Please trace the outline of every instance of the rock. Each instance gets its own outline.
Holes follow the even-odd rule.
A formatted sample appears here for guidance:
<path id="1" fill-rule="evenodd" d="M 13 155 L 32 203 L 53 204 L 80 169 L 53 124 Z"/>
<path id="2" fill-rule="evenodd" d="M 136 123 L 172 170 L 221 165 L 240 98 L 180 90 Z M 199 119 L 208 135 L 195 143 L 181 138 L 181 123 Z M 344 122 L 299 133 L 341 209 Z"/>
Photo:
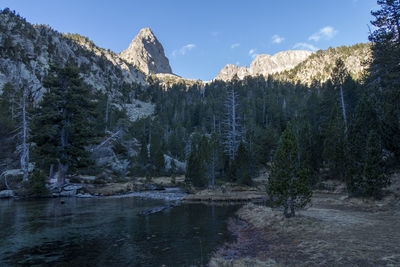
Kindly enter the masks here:
<path id="1" fill-rule="evenodd" d="M 7 40 L 8 45 L 0 56 L 0 92 L 6 82 L 10 82 L 14 84 L 18 81 L 29 85 L 30 89 L 35 92 L 35 100 L 39 101 L 46 89 L 42 83 L 43 79 L 48 73 L 51 64 L 57 63 L 60 67 L 69 61 L 73 62 L 80 66 L 82 77 L 86 83 L 99 90 L 105 92 L 111 81 L 116 88 L 122 87 L 123 83 L 131 84 L 136 83 L 146 85 L 146 79 L 145 74 L 140 71 L 134 66 L 128 63 L 113 52 L 98 47 L 86 37 L 75 34 L 62 34 L 52 29 L 48 26 L 40 25 L 33 25 L 27 22 L 23 18 L 12 13 L 13 12 L 2 10 L 0 14 L 0 44 L 3 49 L 5 40 Z M 121 92 L 116 89 L 113 93 L 116 97 L 121 96 Z M 15 50 L 18 46 L 18 52 Z"/>
<path id="2" fill-rule="evenodd" d="M 163 186 L 154 184 L 145 184 L 144 187 L 145 185 L 145 190 L 151 190 L 158 191 L 165 190 L 165 188 Z"/>
<path id="3" fill-rule="evenodd" d="M 76 197 L 81 198 L 92 198 L 94 197 L 90 194 L 88 193 L 82 194 L 80 193 L 76 195 Z"/>
<path id="4" fill-rule="evenodd" d="M 1 191 L 0 192 L 0 198 L 9 198 L 14 197 L 14 193 L 13 190 L 3 190 Z"/>
<path id="5" fill-rule="evenodd" d="M 144 28 L 139 31 L 138 35 L 134 38 L 128 48 L 120 53 L 119 56 L 124 59 L 129 63 L 137 67 L 147 75 L 151 74 L 162 73 L 168 73 L 173 74 L 168 59 L 165 55 L 163 47 L 157 39 L 153 33 L 150 28 Z"/>
<path id="6" fill-rule="evenodd" d="M 77 192 L 76 190 L 71 190 L 69 191 L 62 191 L 58 194 L 60 195 L 58 196 L 67 197 L 75 196 Z"/>
<path id="7" fill-rule="evenodd" d="M 250 70 L 251 74 L 255 76 L 258 75 L 262 75 L 266 76 L 270 74 L 276 73 L 292 69 L 297 65 L 309 57 L 312 53 L 311 51 L 301 50 L 288 50 L 290 51 L 285 51 L 277 53 L 272 56 L 266 54 L 264 55 L 258 55 L 255 59 L 250 66 Z"/>
<path id="8" fill-rule="evenodd" d="M 240 67 L 235 65 L 229 64 L 225 65 L 218 74 L 216 78 L 217 80 L 221 80 L 226 81 L 230 80 L 236 75 L 237 75 L 239 79 L 243 79 L 246 76 L 251 75 L 250 70 L 245 66 Z"/>
<path id="9" fill-rule="evenodd" d="M 71 185 L 67 185 L 63 187 L 63 190 L 66 191 L 70 191 L 82 189 L 82 185 L 70 184 Z"/>
<path id="10" fill-rule="evenodd" d="M 170 205 L 162 206 L 158 207 L 146 210 L 145 210 L 138 212 L 138 215 L 148 215 L 156 213 L 158 213 L 167 209 L 169 209 L 177 206 L 177 204 L 168 204 Z"/>
<path id="11" fill-rule="evenodd" d="M 175 164 L 175 171 L 183 172 L 183 174 L 186 170 L 186 163 L 173 158 L 171 156 L 164 154 L 165 165 L 165 169 L 168 170 L 172 169 L 171 168 L 171 164 L 173 160 Z"/>
<path id="12" fill-rule="evenodd" d="M 244 77 L 249 75 L 252 76 L 262 75 L 266 76 L 270 74 L 276 73 L 292 69 L 301 62 L 308 58 L 312 53 L 311 51 L 299 50 L 292 50 L 280 52 L 272 56 L 267 54 L 258 55 L 251 64 L 249 69 L 245 66 L 240 67 L 233 65 L 229 64 L 224 67 L 219 73 L 215 79 L 220 80 L 226 81 L 231 80 L 236 74 L 239 79 L 243 79 Z"/>
<path id="13" fill-rule="evenodd" d="M 133 122 L 141 118 L 144 118 L 153 115 L 155 109 L 155 105 L 151 103 L 144 102 L 139 100 L 133 99 L 131 104 L 125 104 L 124 107 L 128 116 L 129 120 Z"/>

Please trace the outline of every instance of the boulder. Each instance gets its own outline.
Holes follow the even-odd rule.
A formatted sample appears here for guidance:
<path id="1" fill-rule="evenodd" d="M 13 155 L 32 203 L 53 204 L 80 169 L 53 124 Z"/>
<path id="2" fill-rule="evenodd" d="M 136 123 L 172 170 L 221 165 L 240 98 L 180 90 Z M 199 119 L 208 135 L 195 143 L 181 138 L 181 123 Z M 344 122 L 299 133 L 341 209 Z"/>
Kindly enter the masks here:
<path id="1" fill-rule="evenodd" d="M 9 198 L 14 197 L 14 193 L 13 190 L 3 190 L 1 191 L 0 192 L 0 198 Z"/>

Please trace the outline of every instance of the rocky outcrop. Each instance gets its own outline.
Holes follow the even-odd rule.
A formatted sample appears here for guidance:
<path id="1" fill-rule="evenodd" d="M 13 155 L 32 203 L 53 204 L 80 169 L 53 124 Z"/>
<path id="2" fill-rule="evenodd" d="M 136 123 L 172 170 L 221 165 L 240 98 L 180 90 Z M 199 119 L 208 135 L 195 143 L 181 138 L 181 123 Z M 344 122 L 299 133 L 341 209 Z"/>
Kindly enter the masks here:
<path id="1" fill-rule="evenodd" d="M 277 74 L 275 78 L 295 83 L 299 82 L 310 85 L 313 80 L 321 82 L 327 81 L 330 77 L 335 64 L 336 59 L 341 58 L 350 74 L 354 79 L 358 79 L 361 77 L 364 70 L 368 65 L 367 63 L 371 55 L 371 49 L 370 44 L 357 44 L 350 46 L 343 46 L 335 48 L 329 48 L 326 50 L 320 50 L 313 54 L 294 68 L 288 71 Z"/>
<path id="2" fill-rule="evenodd" d="M 250 66 L 250 73 L 253 75 L 263 75 L 265 76 L 270 74 L 277 73 L 291 69 L 309 57 L 313 53 L 305 50 L 292 50 L 290 51 L 286 51 L 280 52 L 272 56 L 266 54 L 264 55 L 258 55 L 255 59 Z"/>
<path id="3" fill-rule="evenodd" d="M 225 65 L 218 74 L 216 78 L 217 80 L 221 80 L 226 81 L 230 80 L 236 76 L 240 79 L 242 79 L 246 76 L 251 75 L 251 73 L 249 69 L 245 66 L 240 67 L 235 65 L 229 64 Z"/>
<path id="4" fill-rule="evenodd" d="M 168 58 L 165 55 L 163 47 L 157 39 L 153 33 L 150 28 L 144 28 L 139 31 L 138 35 L 134 38 L 128 48 L 120 53 L 120 57 L 127 61 L 129 63 L 137 67 L 147 75 L 151 74 L 162 73 L 172 73 Z"/>
<path id="5" fill-rule="evenodd" d="M 216 78 L 217 80 L 221 80 L 226 81 L 230 80 L 236 76 L 240 79 L 242 79 L 246 76 L 253 76 L 262 75 L 266 76 L 270 74 L 276 73 L 292 69 L 301 62 L 308 58 L 313 52 L 302 50 L 294 50 L 292 51 L 286 51 L 280 52 L 272 56 L 267 54 L 258 55 L 251 64 L 249 69 L 245 66 L 240 67 L 235 65 L 228 64 L 220 71 Z"/>
<path id="6" fill-rule="evenodd" d="M 0 191 L 0 199 L 3 198 L 10 198 L 14 197 L 14 192 L 11 190 L 4 190 Z"/>
<path id="7" fill-rule="evenodd" d="M 0 92 L 5 83 L 9 82 L 18 88 L 24 86 L 28 86 L 33 95 L 39 100 L 44 90 L 42 82 L 47 75 L 51 65 L 64 66 L 67 62 L 71 62 L 79 66 L 80 72 L 85 82 L 90 85 L 95 89 L 100 91 L 111 90 L 116 91 L 112 94 L 116 97 L 120 95 L 119 91 L 123 84 L 140 84 L 145 85 L 146 76 L 134 66 L 126 62 L 120 58 L 113 52 L 98 47 L 87 38 L 76 34 L 62 34 L 44 25 L 33 25 L 25 21 L 26 20 L 7 9 L 0 11 Z"/>

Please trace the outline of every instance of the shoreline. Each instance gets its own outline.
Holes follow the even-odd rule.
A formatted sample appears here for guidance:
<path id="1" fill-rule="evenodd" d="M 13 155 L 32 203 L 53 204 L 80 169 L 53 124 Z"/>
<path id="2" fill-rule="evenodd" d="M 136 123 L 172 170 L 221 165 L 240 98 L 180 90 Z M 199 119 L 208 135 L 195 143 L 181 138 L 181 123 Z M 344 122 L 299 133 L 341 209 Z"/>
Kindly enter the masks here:
<path id="1" fill-rule="evenodd" d="M 226 243 L 218 249 L 208 264 L 213 267 L 222 266 L 383 266 L 400 264 L 400 234 L 398 230 L 398 223 L 400 219 L 400 205 L 399 200 L 395 195 L 381 201 L 374 201 L 366 199 L 349 198 L 341 194 L 316 193 L 309 208 L 298 212 L 295 218 L 288 219 L 284 218 L 282 211 L 263 206 L 248 204 L 244 206 L 236 213 L 237 218 L 231 218 L 228 222 L 228 228 L 236 238 L 235 242 Z"/>

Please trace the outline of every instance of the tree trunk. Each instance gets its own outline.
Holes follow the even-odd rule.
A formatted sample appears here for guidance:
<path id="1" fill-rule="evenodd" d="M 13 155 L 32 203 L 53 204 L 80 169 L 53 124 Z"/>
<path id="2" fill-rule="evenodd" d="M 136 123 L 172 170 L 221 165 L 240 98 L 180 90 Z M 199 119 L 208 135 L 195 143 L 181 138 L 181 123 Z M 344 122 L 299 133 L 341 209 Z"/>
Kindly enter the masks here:
<path id="1" fill-rule="evenodd" d="M 57 182 L 59 186 L 64 184 L 65 182 L 66 175 L 68 170 L 68 166 L 67 164 L 63 164 L 60 162 L 59 161 L 58 171 L 59 175 L 58 176 Z"/>
<path id="2" fill-rule="evenodd" d="M 213 155 L 211 167 L 212 168 L 211 170 L 212 182 L 211 180 L 212 186 L 212 190 L 216 189 L 215 188 L 215 154 L 213 150 Z"/>
<path id="3" fill-rule="evenodd" d="M 109 114 L 109 96 L 107 95 L 106 109 L 105 120 L 105 132 L 109 131 L 108 130 L 108 126 Z"/>
<path id="4" fill-rule="evenodd" d="M 346 112 L 344 99 L 343 88 L 344 87 L 340 86 L 340 90 L 341 100 L 342 110 L 343 116 L 345 127 L 345 135 L 347 132 L 347 123 Z"/>
<path id="5" fill-rule="evenodd" d="M 29 148 L 27 143 L 28 133 L 28 127 L 26 113 L 26 91 L 25 87 L 23 91 L 22 104 L 22 151 L 20 160 L 21 164 L 21 168 L 23 171 L 23 181 L 26 182 L 28 181 L 29 163 Z"/>
<path id="6" fill-rule="evenodd" d="M 288 212 L 288 199 L 285 199 L 284 202 L 284 215 L 286 218 L 290 218 L 290 214 Z"/>
<path id="7" fill-rule="evenodd" d="M 295 216 L 295 212 L 294 201 L 291 197 L 290 202 L 290 208 L 291 212 L 290 217 L 294 217 Z"/>
<path id="8" fill-rule="evenodd" d="M 52 164 L 50 165 L 49 174 L 49 180 L 51 180 L 53 178 L 54 174 L 54 164 Z"/>

